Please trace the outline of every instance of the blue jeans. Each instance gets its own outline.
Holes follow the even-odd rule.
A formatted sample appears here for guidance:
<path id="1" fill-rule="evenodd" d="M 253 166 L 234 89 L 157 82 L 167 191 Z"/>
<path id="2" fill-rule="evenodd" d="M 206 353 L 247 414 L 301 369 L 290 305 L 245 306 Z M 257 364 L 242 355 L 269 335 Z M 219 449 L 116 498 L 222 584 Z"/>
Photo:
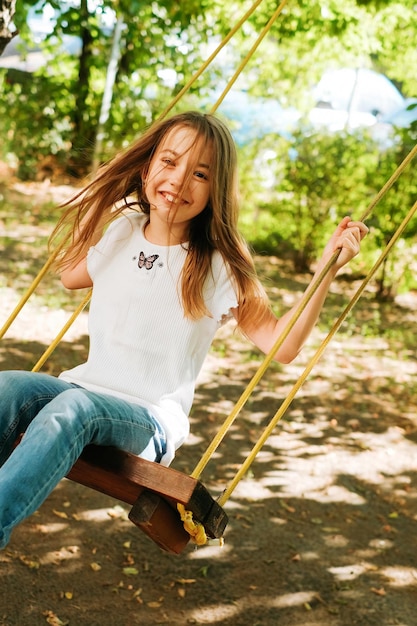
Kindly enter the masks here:
<path id="1" fill-rule="evenodd" d="M 20 371 L 2 371 L 0 375 L 0 549 L 7 545 L 13 528 L 38 508 L 58 483 L 69 471 L 87 444 L 114 446 L 153 461 L 159 462 L 166 450 L 165 433 L 157 421 L 147 409 L 112 396 L 88 391 L 78 386 L 45 374 Z M 24 436 L 20 444 L 14 449 L 14 444 L 19 435 L 24 432 Z"/>

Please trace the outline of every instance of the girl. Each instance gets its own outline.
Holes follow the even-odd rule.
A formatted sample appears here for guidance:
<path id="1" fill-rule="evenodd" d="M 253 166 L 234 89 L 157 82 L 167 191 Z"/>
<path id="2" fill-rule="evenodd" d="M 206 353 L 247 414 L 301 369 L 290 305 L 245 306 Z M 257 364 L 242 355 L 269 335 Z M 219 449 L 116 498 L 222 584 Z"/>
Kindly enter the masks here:
<path id="1" fill-rule="evenodd" d="M 195 380 L 219 325 L 233 315 L 240 330 L 261 350 L 268 353 L 293 312 L 276 319 L 256 275 L 252 259 L 237 230 L 238 206 L 236 151 L 229 130 L 214 116 L 189 112 L 155 124 L 133 145 L 101 169 L 95 179 L 70 202 L 52 237 L 55 243 L 70 229 L 70 243 L 57 260 L 64 286 L 70 289 L 93 287 L 89 318 L 90 349 L 87 361 L 57 377 L 21 371 L 0 373 L 0 547 L 7 545 L 13 527 L 36 510 L 74 463 L 87 444 L 112 445 L 157 462 L 169 464 L 189 433 L 188 413 L 192 404 Z M 314 326 L 332 280 L 338 270 L 359 252 L 360 242 L 368 230 L 365 224 L 345 218 L 339 223 L 318 264 L 319 272 L 336 249 L 341 250 L 336 262 L 276 354 L 276 360 L 287 364 L 296 356 Z M 21 444 L 13 450 L 16 438 L 25 431 Z"/>

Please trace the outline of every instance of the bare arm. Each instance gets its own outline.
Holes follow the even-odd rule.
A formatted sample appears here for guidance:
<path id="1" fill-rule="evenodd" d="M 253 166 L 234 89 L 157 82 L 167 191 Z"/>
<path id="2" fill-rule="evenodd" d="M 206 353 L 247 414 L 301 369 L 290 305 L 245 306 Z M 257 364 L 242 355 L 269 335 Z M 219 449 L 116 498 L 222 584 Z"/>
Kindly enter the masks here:
<path id="1" fill-rule="evenodd" d="M 87 269 L 87 259 L 85 255 L 84 257 L 74 264 L 67 267 L 61 272 L 60 276 L 62 284 L 68 289 L 78 289 L 92 287 L 92 281 Z"/>
<path id="2" fill-rule="evenodd" d="M 318 264 L 317 270 L 306 292 L 307 293 L 335 251 L 340 248 L 340 253 L 336 261 L 317 288 L 301 314 L 276 354 L 275 359 L 280 362 L 287 363 L 291 362 L 298 354 L 315 325 L 329 290 L 330 285 L 338 270 L 359 253 L 361 241 L 369 231 L 366 225 L 360 222 L 352 222 L 349 217 L 345 217 L 339 224 L 327 245 Z M 275 343 L 300 305 L 296 305 L 279 319 L 271 313 L 261 326 L 255 324 L 248 328 L 243 329 L 250 340 L 264 353 L 269 353 Z M 238 309 L 235 309 L 235 317 L 238 317 Z"/>

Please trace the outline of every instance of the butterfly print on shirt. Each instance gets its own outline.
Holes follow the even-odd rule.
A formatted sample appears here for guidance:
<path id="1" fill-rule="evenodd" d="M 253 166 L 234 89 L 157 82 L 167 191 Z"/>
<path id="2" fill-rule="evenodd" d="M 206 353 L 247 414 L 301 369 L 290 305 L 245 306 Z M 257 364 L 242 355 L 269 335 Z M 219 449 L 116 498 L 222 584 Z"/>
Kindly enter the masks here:
<path id="1" fill-rule="evenodd" d="M 138 265 L 139 269 L 144 267 L 148 270 L 152 269 L 154 262 L 159 258 L 158 254 L 151 255 L 145 258 L 145 254 L 142 250 L 139 255 Z"/>

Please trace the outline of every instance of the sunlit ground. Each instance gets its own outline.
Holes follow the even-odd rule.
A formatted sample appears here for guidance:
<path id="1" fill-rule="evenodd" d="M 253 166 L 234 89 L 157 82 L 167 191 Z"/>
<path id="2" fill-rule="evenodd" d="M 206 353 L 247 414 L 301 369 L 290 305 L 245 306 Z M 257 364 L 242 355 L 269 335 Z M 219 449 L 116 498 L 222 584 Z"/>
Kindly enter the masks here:
<path id="1" fill-rule="evenodd" d="M 223 548 L 215 542 L 197 550 L 191 545 L 177 558 L 162 552 L 127 520 L 127 506 L 64 479 L 40 510 L 17 529 L 7 550 L 0 553 L 0 626 L 38 626 L 42 624 L 141 626 L 203 624 L 230 626 L 366 626 L 414 626 L 417 585 L 417 369 L 415 337 L 416 299 L 414 294 L 378 311 L 371 297 L 360 305 L 332 342 L 225 505 L 229 520 Z M 271 365 L 204 471 L 202 479 L 214 495 L 220 494 L 231 481 L 307 365 L 344 303 L 337 301 L 340 294 L 347 296 L 353 287 L 342 282 L 335 286 L 334 297 L 301 356 L 289 366 Z M 190 473 L 262 361 L 262 357 L 228 327 L 220 331 L 200 378 L 191 419 L 192 434 L 173 464 L 176 468 Z M 32 300 L 0 344 L 0 367 L 31 367 L 68 318 L 69 312 L 59 307 L 50 312 L 43 298 Z M 86 357 L 86 316 L 82 313 L 46 367 L 52 374 Z M 278 272 L 272 295 L 290 305 L 299 295 L 307 277 L 280 285 L 280 276 L 285 268 L 262 259 L 269 273 Z M 23 267 L 18 289 L 9 278 L 0 278 L 1 314 L 6 316 L 19 298 L 21 284 L 28 281 Z"/>

